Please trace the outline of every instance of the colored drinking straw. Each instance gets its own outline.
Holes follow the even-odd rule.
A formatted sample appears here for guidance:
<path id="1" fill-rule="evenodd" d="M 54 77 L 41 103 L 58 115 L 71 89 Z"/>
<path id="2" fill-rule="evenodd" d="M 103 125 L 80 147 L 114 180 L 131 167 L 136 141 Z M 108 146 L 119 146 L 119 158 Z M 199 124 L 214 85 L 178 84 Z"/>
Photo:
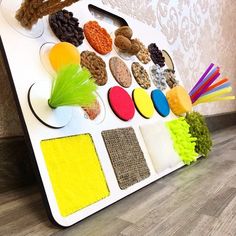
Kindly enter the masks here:
<path id="1" fill-rule="evenodd" d="M 208 74 L 194 90 L 191 96 L 192 97 L 196 96 L 196 95 L 198 92 L 206 82 L 207 81 L 211 78 L 212 78 L 212 76 L 216 74 L 216 73 L 219 69 L 219 67 L 216 67 L 212 69 Z"/>
<path id="2" fill-rule="evenodd" d="M 214 68 L 210 71 L 209 72 L 203 79 L 199 84 L 198 82 L 198 84 L 195 88 L 194 90 L 193 88 L 191 95 L 190 96 L 194 95 L 194 94 L 202 85 L 205 81 L 209 79 L 210 75 L 211 77 L 213 73 L 218 69 L 220 68 L 216 67 Z"/>
<path id="3" fill-rule="evenodd" d="M 226 96 L 224 97 L 218 97 L 203 101 L 200 102 L 198 101 L 193 104 L 193 106 L 195 106 L 199 104 L 206 103 L 214 102 L 218 101 L 233 100 L 235 99 L 235 96 Z"/>
<path id="4" fill-rule="evenodd" d="M 206 91 L 207 92 L 225 83 L 229 81 L 228 78 L 224 78 L 222 79 L 217 82 L 213 84 L 209 87 L 208 88 Z"/>
<path id="5" fill-rule="evenodd" d="M 221 85 L 210 90 L 205 92 L 205 93 L 200 96 L 200 98 L 204 95 L 206 95 L 214 92 L 220 90 L 224 88 L 230 87 L 231 84 L 229 83 L 225 83 Z"/>
<path id="6" fill-rule="evenodd" d="M 203 74 L 195 85 L 190 92 L 189 95 L 192 95 L 195 89 L 197 89 L 197 86 L 198 88 L 200 83 L 201 85 L 201 83 L 213 67 L 214 65 L 215 64 L 211 63 Z"/>
<path id="7" fill-rule="evenodd" d="M 235 100 L 235 96 L 223 96 L 225 97 L 220 97 L 214 98 L 209 100 L 209 102 L 221 101 L 230 100 Z"/>
<path id="8" fill-rule="evenodd" d="M 202 97 L 195 101 L 198 102 L 199 102 L 199 103 L 203 101 L 208 101 L 210 99 L 215 98 L 230 92 L 232 91 L 232 87 L 227 87 L 229 88 L 225 88 L 220 90 L 207 95 L 202 96 Z M 195 103 L 194 101 L 193 105 Z"/>
<path id="9" fill-rule="evenodd" d="M 204 83 L 199 89 L 193 96 L 191 96 L 192 103 L 194 103 L 207 89 L 220 75 L 219 70 L 217 70 L 208 80 L 204 82 Z"/>

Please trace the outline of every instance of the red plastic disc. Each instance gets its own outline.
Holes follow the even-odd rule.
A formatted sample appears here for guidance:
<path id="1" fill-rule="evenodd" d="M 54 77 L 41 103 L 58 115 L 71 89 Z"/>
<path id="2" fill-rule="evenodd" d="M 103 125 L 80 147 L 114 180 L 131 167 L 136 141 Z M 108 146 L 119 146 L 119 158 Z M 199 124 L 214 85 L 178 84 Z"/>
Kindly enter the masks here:
<path id="1" fill-rule="evenodd" d="M 110 89 L 108 93 L 108 97 L 110 105 L 114 113 L 121 119 L 125 121 L 131 120 L 133 117 L 135 113 L 135 107 L 131 97 L 130 96 L 124 89 L 118 86 L 115 86 Z"/>

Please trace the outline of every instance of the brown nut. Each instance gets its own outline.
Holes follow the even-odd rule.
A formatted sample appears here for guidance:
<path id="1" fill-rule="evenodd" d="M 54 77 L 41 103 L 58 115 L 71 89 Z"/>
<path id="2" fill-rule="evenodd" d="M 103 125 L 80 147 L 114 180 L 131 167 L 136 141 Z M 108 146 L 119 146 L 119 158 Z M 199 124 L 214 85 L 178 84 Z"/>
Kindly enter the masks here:
<path id="1" fill-rule="evenodd" d="M 131 47 L 129 51 L 130 54 L 135 55 L 141 50 L 139 49 L 141 49 L 139 44 L 136 39 L 132 39 L 134 40 L 131 40 Z"/>
<path id="2" fill-rule="evenodd" d="M 128 26 L 121 26 L 123 27 L 119 27 L 115 32 L 115 36 L 121 35 L 129 39 L 131 39 L 133 34 L 132 29 Z"/>
<path id="3" fill-rule="evenodd" d="M 130 50 L 131 46 L 131 41 L 127 38 L 121 35 L 120 35 L 116 36 L 116 37 L 114 42 L 115 46 L 124 51 L 126 51 Z"/>

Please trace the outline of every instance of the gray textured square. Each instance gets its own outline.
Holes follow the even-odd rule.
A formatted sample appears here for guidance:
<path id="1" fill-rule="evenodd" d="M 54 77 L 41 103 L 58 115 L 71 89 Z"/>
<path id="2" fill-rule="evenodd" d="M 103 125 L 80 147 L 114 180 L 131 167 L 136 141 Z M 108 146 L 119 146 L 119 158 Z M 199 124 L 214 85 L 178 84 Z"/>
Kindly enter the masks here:
<path id="1" fill-rule="evenodd" d="M 111 130 L 103 131 L 102 134 L 105 144 L 117 178 L 119 185 L 121 189 L 125 189 L 134 184 L 137 183 L 146 178 L 150 175 L 149 169 L 147 165 L 142 151 L 139 144 L 133 128 L 129 127 L 130 128 L 120 128 Z"/>

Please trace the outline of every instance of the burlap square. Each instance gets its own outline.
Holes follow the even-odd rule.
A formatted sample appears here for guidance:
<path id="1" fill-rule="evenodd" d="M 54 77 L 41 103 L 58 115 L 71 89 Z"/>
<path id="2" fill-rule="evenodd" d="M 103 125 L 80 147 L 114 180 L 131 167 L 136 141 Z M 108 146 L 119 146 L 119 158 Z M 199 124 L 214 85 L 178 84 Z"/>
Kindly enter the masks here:
<path id="1" fill-rule="evenodd" d="M 147 165 L 145 160 L 144 155 L 140 147 L 136 136 L 133 128 L 129 127 L 130 128 L 120 128 L 111 130 L 103 131 L 102 136 L 109 154 L 110 159 L 112 163 L 119 185 L 121 189 L 125 189 L 130 186 L 141 181 L 146 178 L 150 175 L 149 169 Z"/>

